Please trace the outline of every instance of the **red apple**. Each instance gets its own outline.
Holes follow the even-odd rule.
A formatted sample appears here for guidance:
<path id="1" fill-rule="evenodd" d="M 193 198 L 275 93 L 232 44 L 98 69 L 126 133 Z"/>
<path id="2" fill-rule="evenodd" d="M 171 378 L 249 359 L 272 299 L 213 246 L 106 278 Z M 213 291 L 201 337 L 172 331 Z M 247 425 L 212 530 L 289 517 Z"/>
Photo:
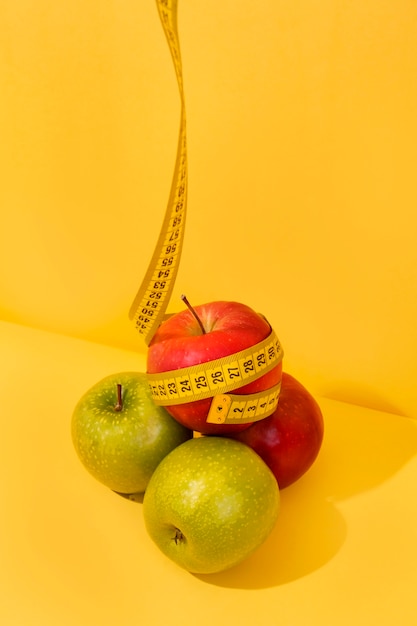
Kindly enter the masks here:
<path id="1" fill-rule="evenodd" d="M 153 337 L 149 347 L 147 359 L 147 373 L 152 374 L 175 370 L 203 363 L 239 352 L 251 347 L 265 339 L 271 332 L 271 327 L 264 317 L 246 305 L 236 302 L 219 301 L 194 307 L 195 316 L 189 308 L 174 315 L 161 324 Z M 224 434 L 236 432 L 248 428 L 249 424 L 211 424 L 206 422 L 212 399 L 209 398 L 165 407 L 172 417 L 186 427 L 204 434 Z M 280 382 L 282 373 L 282 361 L 269 371 L 257 379 L 233 391 L 233 395 L 254 393 L 268 389 Z M 203 332 L 197 317 L 203 325 Z"/>
<path id="2" fill-rule="evenodd" d="M 281 489 L 295 482 L 308 470 L 315 460 L 321 447 L 324 431 L 324 424 L 321 410 L 317 402 L 303 385 L 288 373 L 282 372 L 282 383 L 278 406 L 275 412 L 267 418 L 253 424 L 243 432 L 231 436 L 250 446 L 254 451 L 258 453 L 274 474 Z"/>

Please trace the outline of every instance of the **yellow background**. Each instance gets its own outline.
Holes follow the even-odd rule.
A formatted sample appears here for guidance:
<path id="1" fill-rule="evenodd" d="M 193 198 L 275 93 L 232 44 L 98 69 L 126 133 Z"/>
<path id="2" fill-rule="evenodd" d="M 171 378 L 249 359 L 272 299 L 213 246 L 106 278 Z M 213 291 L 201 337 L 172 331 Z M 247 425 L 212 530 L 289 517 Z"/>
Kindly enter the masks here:
<path id="1" fill-rule="evenodd" d="M 281 491 L 281 511 L 275 529 L 262 547 L 239 566 L 212 576 L 192 576 L 166 559 L 148 538 L 143 522 L 142 505 L 120 498 L 90 476 L 76 457 L 70 437 L 70 415 L 83 391 L 107 374 L 145 366 L 136 353 L 0 321 L 0 343 L 5 361 L 0 363 L 1 430 L 0 453 L 0 623 L 5 626 L 198 626 L 394 626 L 415 626 L 415 594 L 417 578 L 417 502 L 415 497 L 417 470 L 417 420 L 318 397 L 326 427 L 324 444 L 313 467 L 298 482 Z"/>
<path id="2" fill-rule="evenodd" d="M 286 350 L 286 363 L 323 395 L 417 417 L 417 400 L 411 382 L 416 372 L 417 196 L 417 4 L 412 0 L 397 2 L 380 0 L 300 2 L 242 1 L 184 2 L 179 5 L 179 26 L 185 79 L 189 148 L 189 211 L 183 257 L 171 308 L 179 310 L 182 291 L 196 304 L 216 299 L 240 300 L 260 310 L 269 318 Z M 0 164 L 1 170 L 0 315 L 4 319 L 141 351 L 142 345 L 126 316 L 150 258 L 165 210 L 175 154 L 179 120 L 179 99 L 169 52 L 153 1 L 104 2 L 3 0 L 0 6 Z"/>
<path id="3" fill-rule="evenodd" d="M 413 0 L 232 1 L 179 1 L 179 22 L 188 120 L 189 204 L 183 257 L 170 310 L 179 310 L 183 291 L 194 304 L 217 299 L 240 300 L 265 313 L 285 347 L 285 366 L 317 395 L 326 417 L 326 440 L 317 464 L 299 483 L 284 491 L 282 520 L 266 546 L 238 569 L 210 580 L 191 576 L 165 561 L 145 538 L 139 506 L 115 497 L 85 473 L 70 446 L 69 422 L 72 409 L 82 392 L 102 376 L 124 369 L 144 368 L 144 345 L 126 316 L 155 246 L 167 200 L 175 156 L 180 107 L 174 72 L 154 1 L 2 0 L 0 7 L 0 308 L 2 425 L 1 448 L 1 620 L 3 624 L 158 625 L 230 624 L 273 626 L 413 623 L 417 552 L 415 488 L 417 439 L 416 419 L 417 219 L 417 3 Z"/>

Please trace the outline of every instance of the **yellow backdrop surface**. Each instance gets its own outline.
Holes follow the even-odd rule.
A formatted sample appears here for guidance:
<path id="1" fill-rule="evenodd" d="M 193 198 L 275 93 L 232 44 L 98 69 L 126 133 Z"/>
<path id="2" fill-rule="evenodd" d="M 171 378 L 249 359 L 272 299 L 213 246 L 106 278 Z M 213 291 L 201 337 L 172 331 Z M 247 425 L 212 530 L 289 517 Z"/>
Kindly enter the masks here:
<path id="1" fill-rule="evenodd" d="M 154 0 L 1 0 L 0 5 L 0 386 L 1 408 L 0 467 L 0 623 L 5 625 L 154 626 L 253 626 L 414 625 L 417 569 L 416 419 L 417 219 L 417 3 L 413 0 L 289 1 L 179 0 L 179 21 L 188 123 L 189 203 L 183 255 L 170 310 L 180 310 L 182 292 L 195 304 L 221 299 L 243 301 L 266 315 L 284 346 L 284 365 L 317 396 L 325 418 L 324 446 L 310 471 L 282 493 L 282 511 L 277 526 L 260 550 L 235 569 L 213 576 L 192 576 L 164 558 L 146 535 L 139 504 L 120 498 L 89 476 L 77 458 L 70 439 L 70 415 L 81 394 L 103 376 L 119 371 L 145 368 L 145 346 L 127 315 L 150 260 L 165 211 L 175 158 L 180 106 L 174 72 Z"/>
<path id="2" fill-rule="evenodd" d="M 196 304 L 218 299 L 240 300 L 265 313 L 285 346 L 287 367 L 325 396 L 416 417 L 417 400 L 411 384 L 416 372 L 417 196 L 417 4 L 412 0 L 383 0 L 271 2 L 271 0 L 179 2 L 179 26 L 185 79 L 189 148 L 189 213 L 182 261 L 171 309 L 179 310 L 182 291 Z M 165 209 L 174 162 L 179 120 L 179 100 L 172 63 L 153 0 L 107 2 L 3 0 L 0 5 L 0 204 L 3 218 L 0 236 L 0 318 L 131 349 L 144 350 L 126 315 L 150 259 Z"/>
<path id="3" fill-rule="evenodd" d="M 417 473 L 417 420 L 317 397 L 325 418 L 325 438 L 317 461 L 299 481 L 281 491 L 281 511 L 274 530 L 259 550 L 237 566 L 219 574 L 195 576 L 179 568 L 160 552 L 146 533 L 141 504 L 119 497 L 90 476 L 77 458 L 70 437 L 70 415 L 82 393 L 106 374 L 144 367 L 144 358 L 136 353 L 0 321 L 0 343 L 3 357 L 0 363 L 1 426 L 0 455 L 0 625 L 9 626 L 225 626 L 415 626 L 415 594 L 417 578 L 417 503 L 415 492 Z"/>

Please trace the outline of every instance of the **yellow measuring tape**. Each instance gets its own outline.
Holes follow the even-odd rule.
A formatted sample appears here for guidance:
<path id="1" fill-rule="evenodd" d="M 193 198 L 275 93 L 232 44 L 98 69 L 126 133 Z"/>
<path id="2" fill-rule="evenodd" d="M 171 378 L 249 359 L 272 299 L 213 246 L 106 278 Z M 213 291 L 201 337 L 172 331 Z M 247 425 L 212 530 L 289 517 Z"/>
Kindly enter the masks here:
<path id="1" fill-rule="evenodd" d="M 274 412 L 278 403 L 280 383 L 269 389 L 258 393 L 243 395 L 230 392 L 250 383 L 277 366 L 282 361 L 283 353 L 282 346 L 272 330 L 266 339 L 252 347 L 229 356 L 202 364 L 173 371 L 147 375 L 155 404 L 170 406 L 213 397 L 207 421 L 211 423 L 247 423 L 262 419 Z M 130 309 L 129 316 L 148 346 L 160 325 L 166 318 L 166 311 L 175 282 L 182 250 L 187 208 L 187 154 L 185 105 L 182 68 L 177 22 L 177 0 L 155 0 L 174 64 L 181 102 L 181 117 L 176 159 L 168 202 L 161 229 L 153 255 L 144 278 Z"/>
<path id="2" fill-rule="evenodd" d="M 277 409 L 281 386 L 281 382 L 272 388 L 266 391 L 246 395 L 228 394 L 214 395 L 206 421 L 215 424 L 234 424 L 251 423 L 264 418 L 272 414 Z"/>
<path id="3" fill-rule="evenodd" d="M 182 68 L 177 25 L 177 0 L 156 0 L 162 25 L 168 42 L 176 73 L 181 101 L 181 118 L 176 160 L 168 203 L 160 233 L 151 261 L 143 281 L 131 306 L 129 314 L 130 319 L 134 321 L 138 331 L 143 337 L 148 346 L 158 327 L 165 318 L 165 313 L 174 286 L 179 264 L 183 242 L 187 202 L 187 164 L 186 123 Z"/>
<path id="4" fill-rule="evenodd" d="M 280 343 L 273 330 L 267 338 L 251 347 L 236 353 L 214 360 L 181 369 L 148 375 L 152 396 L 156 404 L 169 406 L 212 397 L 218 394 L 224 394 L 237 389 L 252 382 L 278 365 L 282 361 L 283 351 Z"/>

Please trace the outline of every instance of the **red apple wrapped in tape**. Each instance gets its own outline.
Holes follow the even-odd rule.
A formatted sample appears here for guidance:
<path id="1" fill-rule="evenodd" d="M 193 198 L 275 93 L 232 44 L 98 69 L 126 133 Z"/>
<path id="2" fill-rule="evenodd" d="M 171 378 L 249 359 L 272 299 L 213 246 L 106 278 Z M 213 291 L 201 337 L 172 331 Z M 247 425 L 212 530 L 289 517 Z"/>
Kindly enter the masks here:
<path id="1" fill-rule="evenodd" d="M 246 305 L 237 302 L 221 301 L 191 307 L 183 296 L 188 308 L 172 316 L 160 325 L 150 343 L 147 358 L 147 373 L 151 374 L 172 371 L 200 364 L 231 355 L 251 347 L 264 340 L 271 332 L 271 327 L 265 318 Z M 206 398 L 165 407 L 172 417 L 186 427 L 203 434 L 223 434 L 236 433 L 249 427 L 249 423 L 223 424 L 206 423 L 212 399 Z M 279 383 L 282 376 L 282 361 L 279 361 L 273 368 L 255 380 L 234 390 L 233 394 L 250 394 L 270 389 Z"/>
<path id="2" fill-rule="evenodd" d="M 312 465 L 319 453 L 322 444 L 324 432 L 324 423 L 320 406 L 308 390 L 296 379 L 287 372 L 283 372 L 281 389 L 278 406 L 274 413 L 265 419 L 255 423 L 243 432 L 231 436 L 248 445 L 260 456 L 273 472 L 280 488 L 285 488 L 303 476 Z"/>

